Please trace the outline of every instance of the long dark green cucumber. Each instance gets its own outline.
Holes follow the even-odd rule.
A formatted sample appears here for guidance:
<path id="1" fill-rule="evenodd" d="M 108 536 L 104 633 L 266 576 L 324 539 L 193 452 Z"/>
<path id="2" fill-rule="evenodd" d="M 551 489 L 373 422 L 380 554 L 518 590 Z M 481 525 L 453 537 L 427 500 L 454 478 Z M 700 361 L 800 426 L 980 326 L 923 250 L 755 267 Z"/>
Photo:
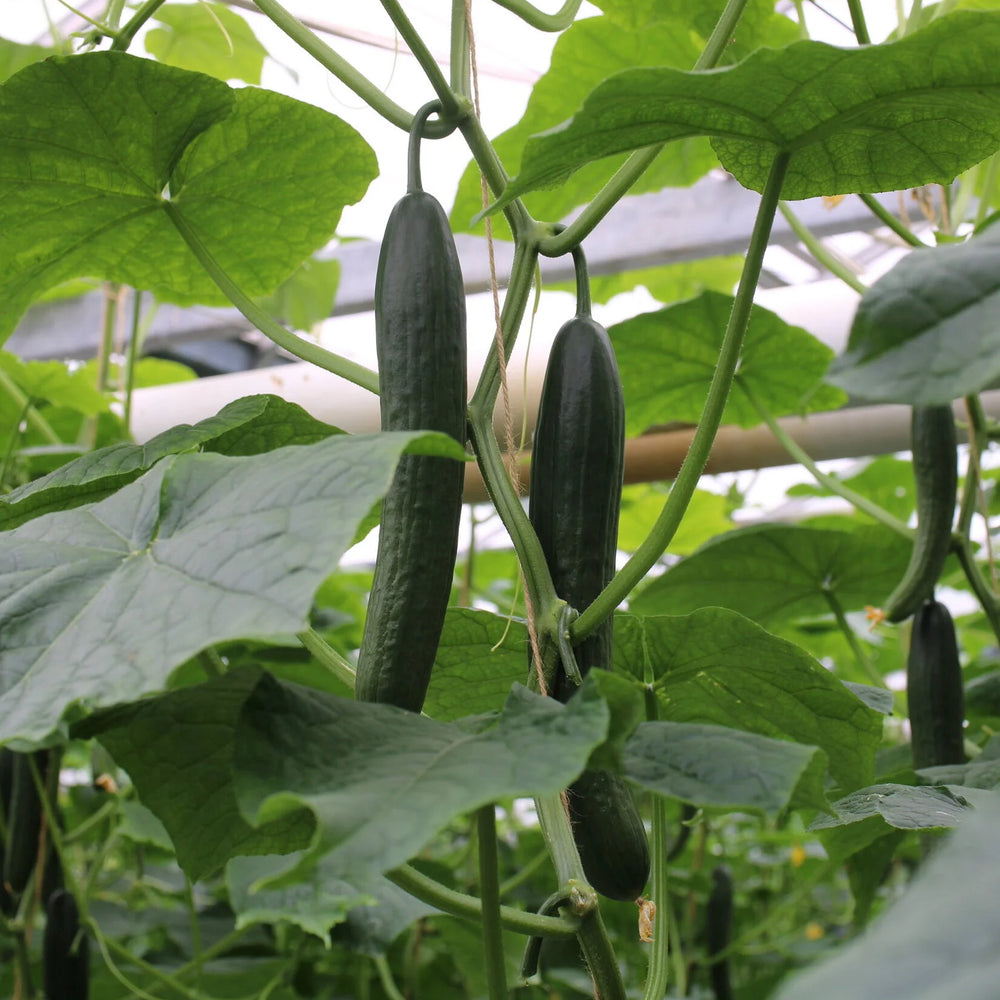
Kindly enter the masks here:
<path id="1" fill-rule="evenodd" d="M 957 488 L 957 437 L 954 417 L 950 406 L 913 407 L 911 421 L 911 446 L 917 510 L 917 532 L 909 563 L 902 579 L 883 606 L 886 619 L 891 622 L 900 622 L 915 613 L 923 601 L 931 597 L 950 549 Z"/>
<path id="2" fill-rule="evenodd" d="M 375 317 L 383 431 L 424 429 L 445 432 L 464 445 L 466 438 L 466 323 L 463 278 L 447 218 L 439 202 L 419 188 L 419 142 L 424 123 L 434 107 L 430 105 L 417 114 L 410 140 L 408 191 L 390 213 L 381 247 L 375 287 Z M 403 455 L 383 504 L 376 567 L 357 667 L 356 698 L 388 703 L 419 713 L 423 705 L 451 591 L 461 510 L 464 473 L 462 463 L 454 459 Z"/>
<path id="3" fill-rule="evenodd" d="M 732 1000 L 733 996 L 730 978 L 730 963 L 727 957 L 714 962 L 712 959 L 730 945 L 732 936 L 733 910 L 733 884 L 732 873 L 727 865 L 719 864 L 712 870 L 712 885 L 706 907 L 706 951 L 709 964 L 709 973 L 715 1000 Z"/>
<path id="4" fill-rule="evenodd" d="M 81 932 L 78 909 L 75 899 L 68 891 L 57 889 L 48 899 L 46 906 L 46 923 L 42 947 L 44 992 L 48 1000 L 87 1000 L 89 993 L 89 942 L 87 936 Z"/>
<path id="5" fill-rule="evenodd" d="M 961 666 L 954 624 L 948 609 L 939 602 L 928 599 L 917 611 L 913 618 L 907 668 L 907 696 L 911 734 L 911 750 L 914 769 L 965 762 L 963 727 L 964 723 L 964 695 Z"/>
<path id="6" fill-rule="evenodd" d="M 7 833 L 3 861 L 3 880 L 7 888 L 16 895 L 23 892 L 34 869 L 38 854 L 42 812 L 42 806 L 31 771 L 30 763 L 32 755 L 16 753 L 14 757 L 9 808 L 6 813 Z M 44 777 L 44 767 L 45 753 L 35 754 L 36 764 Z"/>
<path id="7" fill-rule="evenodd" d="M 529 516 L 541 543 L 557 594 L 574 608 L 582 609 L 592 602 L 614 574 L 619 510 L 624 464 L 624 403 L 616 359 L 606 331 L 590 317 L 589 290 L 583 254 L 578 250 L 573 255 L 577 271 L 577 315 L 560 329 L 553 344 L 545 374 L 532 451 Z M 587 878 L 598 892 L 613 899 L 635 900 L 648 880 L 650 863 L 647 837 L 630 788 L 619 775 L 605 771 L 586 771 L 568 790 L 568 803 L 574 836 Z M 581 675 L 593 667 L 612 669 L 613 623 L 610 618 L 574 649 Z M 561 667 L 557 670 L 550 694 L 565 702 L 577 688 Z"/>

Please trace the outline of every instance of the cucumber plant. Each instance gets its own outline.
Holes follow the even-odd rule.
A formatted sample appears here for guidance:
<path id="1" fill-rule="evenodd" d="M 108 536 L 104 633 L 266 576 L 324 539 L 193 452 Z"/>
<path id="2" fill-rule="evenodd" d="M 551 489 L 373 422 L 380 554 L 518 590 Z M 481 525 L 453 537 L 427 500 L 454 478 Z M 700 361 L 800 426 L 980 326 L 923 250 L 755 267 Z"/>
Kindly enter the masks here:
<path id="1" fill-rule="evenodd" d="M 1000 14 L 988 4 L 850 2 L 837 46 L 826 42 L 822 9 L 757 0 L 564 2 L 553 12 L 523 0 L 448 5 L 447 33 L 405 0 L 380 0 L 364 30 L 399 37 L 419 77 L 382 86 L 276 0 L 256 0 L 246 17 L 224 5 L 109 2 L 85 29 L 50 48 L 0 44 L 0 339 L 36 300 L 82 278 L 106 282 L 99 365 L 76 370 L 0 358 L 0 651 L 0 995 L 160 996 L 389 997 L 693 996 L 700 961 L 717 996 L 802 997 L 944 995 L 950 981 L 902 978 L 934 942 L 963 966 L 970 996 L 992 998 L 996 980 L 975 943 L 1000 933 L 993 911 L 972 906 L 997 864 L 936 883 L 971 905 L 917 915 L 895 962 L 842 943 L 906 881 L 922 834 L 990 816 L 991 788 L 960 797 L 958 783 L 988 785 L 994 723 L 961 707 L 958 639 L 971 677 L 988 679 L 1000 622 L 992 560 L 989 388 L 1000 375 L 993 312 L 1000 152 Z M 133 387 L 147 377 L 138 358 L 150 295 L 158 304 L 232 306 L 284 351 L 380 397 L 382 434 L 342 434 L 275 397 L 251 397 L 138 445 L 128 436 Z M 625 196 L 698 182 L 756 192 L 756 219 L 738 260 L 600 278 L 609 295 L 644 284 L 664 307 L 604 328 L 585 272 L 583 246 Z M 381 126 L 407 154 L 408 190 L 386 217 L 373 293 L 378 373 L 290 330 L 328 315 L 332 291 L 314 313 L 295 295 L 331 272 L 310 256 L 336 236 L 344 208 L 369 196 Z M 723 424 L 766 427 L 850 512 L 820 523 L 735 525 L 730 501 L 698 490 Z M 519 457 L 495 428 L 497 405 L 544 260 L 573 256 L 578 308 L 553 345 L 533 444 L 528 504 L 509 470 Z M 863 295 L 840 358 L 753 303 L 777 213 L 818 262 Z M 857 399 L 913 405 L 912 463 L 873 462 L 846 482 L 817 465 L 781 419 L 840 407 L 842 388 Z M 544 30 L 559 36 L 519 124 L 491 139 L 478 108 L 475 34 L 486 9 L 525 36 Z M 800 221 L 795 201 L 854 194 L 911 254 L 870 287 Z M 259 86 L 265 23 L 361 101 L 355 122 Z M 469 323 L 454 233 L 484 232 L 484 220 L 512 242 L 510 275 L 496 275 L 496 323 Z M 622 493 L 630 438 L 674 422 L 693 428 L 671 482 Z M 913 764 L 948 766 L 948 788 L 917 787 L 886 682 L 903 663 L 908 634 Z M 467 166 L 449 214 L 420 182 L 420 152 L 439 139 Z M 472 453 L 490 500 L 473 517 L 454 590 L 466 450 Z M 337 567 L 379 516 L 374 570 Z M 919 232 L 886 192 L 915 191 L 928 222 Z M 466 373 L 466 340 L 496 341 L 479 370 Z M 856 953 L 860 969 L 829 988 L 815 983 Z M 65 762 L 48 774 L 20 765 L 37 752 Z M 864 607 L 882 604 L 874 634 L 857 626 Z M 112 374 L 117 342 L 129 343 L 119 386 Z"/>

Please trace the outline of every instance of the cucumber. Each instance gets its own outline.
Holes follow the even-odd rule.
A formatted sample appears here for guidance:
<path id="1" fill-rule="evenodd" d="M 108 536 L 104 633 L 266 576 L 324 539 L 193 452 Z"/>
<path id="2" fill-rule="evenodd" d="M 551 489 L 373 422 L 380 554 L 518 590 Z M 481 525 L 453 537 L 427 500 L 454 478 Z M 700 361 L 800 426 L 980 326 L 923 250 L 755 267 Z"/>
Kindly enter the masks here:
<path id="1" fill-rule="evenodd" d="M 913 618 L 907 668 L 907 696 L 911 735 L 911 751 L 914 769 L 965 762 L 963 726 L 964 722 L 964 695 L 961 667 L 954 624 L 948 609 L 939 602 L 928 599 L 917 611 Z"/>
<path id="2" fill-rule="evenodd" d="M 49 896 L 46 906 L 46 922 L 42 947 L 44 993 L 49 1000 L 87 1000 L 89 992 L 89 944 L 87 936 L 81 932 L 77 904 L 72 894 L 59 888 Z"/>
<path id="3" fill-rule="evenodd" d="M 423 125 L 436 104 L 423 108 L 416 116 L 410 139 L 408 191 L 390 213 L 381 247 L 375 287 L 375 318 L 383 431 L 424 429 L 447 433 L 464 445 L 466 438 L 466 322 L 463 280 L 455 245 L 444 210 L 434 197 L 420 189 L 419 146 Z M 384 702 L 419 713 L 423 705 L 451 591 L 461 511 L 464 474 L 462 462 L 447 458 L 403 455 L 383 504 L 376 565 L 357 667 L 355 695 L 360 700 Z"/>
<path id="4" fill-rule="evenodd" d="M 898 623 L 914 614 L 924 600 L 931 597 L 950 549 L 957 488 L 957 437 L 954 418 L 950 405 L 913 407 L 911 421 L 911 445 L 917 509 L 917 532 L 909 563 L 902 579 L 885 603 L 883 609 L 886 620 Z"/>
<path id="5" fill-rule="evenodd" d="M 30 769 L 31 755 L 15 753 L 13 757 L 12 775 L 9 806 L 6 812 L 7 836 L 4 847 L 3 868 L 3 880 L 7 889 L 16 896 L 21 894 L 27 885 L 37 860 L 42 813 L 42 805 Z M 47 753 L 43 751 L 35 755 L 35 760 L 44 780 Z"/>
<path id="6" fill-rule="evenodd" d="M 733 916 L 733 881 L 731 871 L 727 865 L 721 863 L 712 870 L 712 885 L 706 907 L 706 951 L 709 964 L 709 974 L 715 1000 L 732 1000 L 733 995 L 730 977 L 730 964 L 728 959 L 713 961 L 714 957 L 731 944 Z"/>
<path id="7" fill-rule="evenodd" d="M 575 250 L 574 259 L 577 275 L 577 315 L 561 327 L 553 344 L 544 379 L 532 450 L 529 517 L 539 539 L 557 594 L 575 609 L 583 609 L 593 601 L 614 574 L 619 510 L 624 464 L 624 403 L 617 365 L 607 331 L 590 317 L 589 288 L 583 252 Z M 648 880 L 650 863 L 647 837 L 630 789 L 620 775 L 605 771 L 585 771 L 567 791 L 570 820 L 586 877 L 597 891 L 609 898 L 636 900 Z M 613 620 L 609 619 L 573 649 L 581 676 L 593 667 L 612 669 Z M 577 687 L 560 666 L 548 693 L 565 702 Z"/>

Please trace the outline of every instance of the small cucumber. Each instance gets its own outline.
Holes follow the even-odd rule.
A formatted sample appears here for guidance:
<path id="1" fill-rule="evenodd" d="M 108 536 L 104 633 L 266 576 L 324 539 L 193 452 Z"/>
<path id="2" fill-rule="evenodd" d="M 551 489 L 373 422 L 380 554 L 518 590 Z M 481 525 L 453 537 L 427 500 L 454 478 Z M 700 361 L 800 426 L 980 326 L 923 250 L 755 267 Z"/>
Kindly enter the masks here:
<path id="1" fill-rule="evenodd" d="M 614 574 L 619 511 L 624 464 L 624 401 L 616 360 L 606 330 L 590 317 L 589 289 L 583 253 L 573 252 L 577 275 L 577 316 L 565 323 L 555 338 L 546 369 L 533 442 L 529 515 L 540 542 L 557 594 L 573 608 L 583 609 L 594 600 Z M 649 875 L 650 862 L 647 837 L 630 789 L 620 775 L 605 771 L 585 771 L 567 791 L 572 829 L 586 877 L 598 892 L 613 899 L 634 900 L 641 894 Z M 573 650 L 581 676 L 593 667 L 612 669 L 613 622 L 611 617 Z M 579 684 L 559 667 L 549 693 L 566 702 Z"/>
<path id="2" fill-rule="evenodd" d="M 948 609 L 939 602 L 928 599 L 917 611 L 913 618 L 907 668 L 907 697 L 911 734 L 911 751 L 914 769 L 965 762 L 963 725 L 965 712 L 962 673 L 954 624 Z"/>
<path id="3" fill-rule="evenodd" d="M 954 417 L 950 406 L 913 407 L 911 422 L 911 445 L 917 509 L 917 532 L 909 563 L 902 579 L 883 606 L 885 618 L 891 622 L 900 622 L 914 614 L 925 599 L 932 597 L 934 588 L 940 576 L 950 549 L 957 488 L 957 437 Z"/>
<path id="4" fill-rule="evenodd" d="M 445 432 L 463 444 L 466 440 L 466 321 L 463 280 L 453 238 L 442 206 L 419 186 L 419 142 L 424 123 L 435 105 L 429 105 L 417 114 L 410 140 L 409 191 L 395 206 L 387 222 L 378 263 L 375 293 L 376 344 L 379 363 L 382 429 L 386 431 L 423 429 Z M 403 455 L 383 504 L 376 566 L 357 667 L 355 695 L 360 700 L 385 702 L 419 713 L 425 697 L 451 591 L 461 511 L 464 474 L 462 462 L 449 458 Z"/>
<path id="5" fill-rule="evenodd" d="M 81 932 L 77 904 L 71 893 L 59 888 L 49 896 L 46 906 L 46 922 L 42 947 L 44 992 L 48 1000 L 87 1000 L 89 993 L 89 944 L 87 936 Z"/>
<path id="6" fill-rule="evenodd" d="M 727 957 L 715 962 L 711 960 L 730 945 L 732 937 L 733 911 L 733 880 L 731 871 L 727 865 L 721 863 L 712 870 L 712 885 L 706 906 L 706 952 L 709 963 L 709 973 L 715 1000 L 732 1000 L 733 995 L 730 977 L 730 963 Z"/>

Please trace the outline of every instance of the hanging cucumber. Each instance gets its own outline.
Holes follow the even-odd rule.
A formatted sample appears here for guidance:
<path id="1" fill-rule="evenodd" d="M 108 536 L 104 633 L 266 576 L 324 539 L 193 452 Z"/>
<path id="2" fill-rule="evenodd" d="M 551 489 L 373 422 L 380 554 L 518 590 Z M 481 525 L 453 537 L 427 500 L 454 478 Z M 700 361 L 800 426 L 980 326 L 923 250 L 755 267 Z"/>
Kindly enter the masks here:
<path id="1" fill-rule="evenodd" d="M 453 238 L 442 205 L 420 188 L 419 143 L 428 116 L 440 107 L 435 101 L 418 111 L 410 134 L 407 191 L 388 219 L 379 257 L 375 291 L 375 321 L 380 380 L 382 430 L 389 431 L 422 429 L 445 432 L 464 445 L 466 438 L 466 322 L 463 279 Z M 403 455 L 383 504 L 376 567 L 357 667 L 356 698 L 388 703 L 419 713 L 424 700 L 451 590 L 462 501 L 464 472 L 461 461 L 439 457 Z"/>
<path id="2" fill-rule="evenodd" d="M 541 544 L 557 595 L 573 607 L 581 610 L 595 599 L 614 574 L 619 510 L 624 464 L 624 403 L 617 365 L 607 331 L 591 318 L 588 277 L 582 250 L 573 251 L 577 278 L 577 314 L 558 331 L 547 364 L 533 442 L 529 516 Z M 630 789 L 620 776 L 608 771 L 587 771 L 568 789 L 568 802 L 573 832 L 587 878 L 598 892 L 613 899 L 634 900 L 640 895 L 648 879 L 650 862 L 647 837 Z M 594 667 L 612 668 L 612 618 L 573 649 L 581 676 Z M 577 683 L 559 666 L 549 693 L 564 702 L 572 695 Z"/>
<path id="3" fill-rule="evenodd" d="M 89 942 L 86 934 L 81 932 L 77 904 L 71 893 L 58 888 L 48 899 L 46 906 L 46 924 L 43 939 L 43 984 L 46 997 L 50 1000 L 87 1000 L 89 992 Z"/>
<path id="4" fill-rule="evenodd" d="M 917 533 L 908 567 L 903 578 L 883 606 L 884 617 L 891 622 L 899 622 L 914 614 L 924 600 L 931 597 L 950 549 L 957 488 L 957 438 L 954 417 L 950 406 L 913 407 L 911 422 L 911 446 L 917 510 Z"/>
<path id="5" fill-rule="evenodd" d="M 42 816 L 42 805 L 31 771 L 29 754 L 13 753 L 9 805 L 5 812 L 7 832 L 3 858 L 3 883 L 15 895 L 20 895 L 26 887 L 37 860 Z M 33 755 L 44 781 L 47 753 L 41 752 Z"/>
<path id="6" fill-rule="evenodd" d="M 709 967 L 709 973 L 715 1000 L 734 1000 L 730 978 L 730 965 L 728 957 L 714 962 L 714 958 L 731 944 L 733 916 L 733 883 L 732 872 L 726 864 L 719 864 L 712 870 L 712 887 L 706 904 L 706 950 Z"/>
<path id="7" fill-rule="evenodd" d="M 911 734 L 911 749 L 914 769 L 965 762 L 963 729 L 964 723 L 964 695 L 960 660 L 953 620 L 947 608 L 939 602 L 928 599 L 917 611 L 913 619 L 907 669 L 907 696 Z"/>

